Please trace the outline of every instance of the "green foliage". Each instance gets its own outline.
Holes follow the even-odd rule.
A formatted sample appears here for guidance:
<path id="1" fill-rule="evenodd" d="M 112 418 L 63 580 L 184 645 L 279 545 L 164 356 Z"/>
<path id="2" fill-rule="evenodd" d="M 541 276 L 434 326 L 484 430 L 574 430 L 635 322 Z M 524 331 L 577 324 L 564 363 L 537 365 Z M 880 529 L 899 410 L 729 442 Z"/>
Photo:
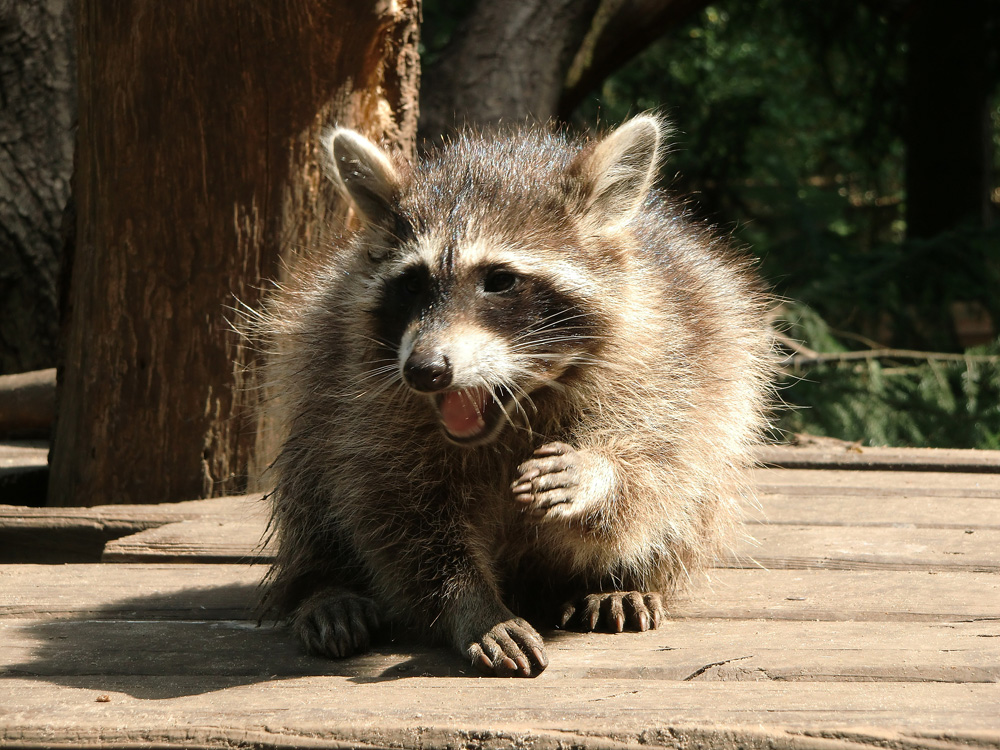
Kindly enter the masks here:
<path id="1" fill-rule="evenodd" d="M 693 22 L 662 39 L 605 84 L 599 96 L 580 108 L 575 118 L 580 125 L 599 117 L 612 125 L 638 110 L 664 108 L 680 130 L 667 169 L 678 172 L 670 186 L 696 198 L 703 214 L 733 227 L 737 238 L 755 248 L 779 293 L 792 295 L 831 264 L 863 264 L 876 245 L 902 239 L 903 153 L 899 132 L 904 53 L 897 29 L 862 3 L 819 4 L 790 0 L 761 0 L 755 3 L 728 2 L 709 7 Z"/>
<path id="2" fill-rule="evenodd" d="M 898 243 L 878 243 L 861 257 L 847 253 L 834 253 L 816 266 L 816 273 L 811 276 L 804 272 L 790 294 L 811 305 L 835 328 L 863 333 L 867 338 L 896 345 L 943 351 L 954 349 L 954 339 L 951 327 L 953 303 L 979 303 L 996 321 L 1000 320 L 1000 228 L 963 227 L 927 240 L 910 240 Z"/>
<path id="3" fill-rule="evenodd" d="M 782 380 L 781 398 L 790 407 L 780 411 L 776 427 L 783 433 L 805 432 L 878 445 L 1000 449 L 1000 341 L 989 345 L 969 349 L 964 359 L 945 361 L 884 358 L 813 365 L 801 371 L 788 370 Z M 785 316 L 791 337 L 808 342 L 811 347 L 833 352 L 846 350 L 816 313 L 802 305 L 790 305 Z"/>
<path id="4" fill-rule="evenodd" d="M 719 1 L 688 24 L 672 32 L 607 81 L 598 95 L 581 107 L 573 119 L 582 128 L 600 118 L 607 127 L 646 109 L 665 110 L 679 130 L 668 162 L 669 188 L 694 196 L 701 214 L 730 228 L 737 241 L 748 245 L 761 257 L 761 269 L 778 295 L 799 301 L 786 307 L 792 334 L 823 353 L 877 345 L 944 351 L 958 349 L 953 324 L 953 304 L 977 303 L 1000 322 L 1000 229 L 962 228 L 926 241 L 905 241 L 903 112 L 905 73 L 904 24 L 887 3 L 811 3 L 798 0 Z M 886 445 L 1000 447 L 1000 372 L 996 363 L 869 360 L 824 364 L 788 376 L 782 396 L 793 407 L 781 416 L 779 427 Z M 994 114 L 995 139 L 1000 143 L 1000 107 Z M 995 344 L 979 351 L 1000 354 Z"/>
<path id="5" fill-rule="evenodd" d="M 953 323 L 955 305 L 978 305 L 1000 324 L 1000 228 L 963 227 L 929 240 L 905 241 L 904 120 L 906 3 L 866 2 L 817 3 L 800 0 L 718 0 L 684 26 L 678 27 L 605 82 L 600 92 L 580 106 L 571 123 L 578 128 L 611 127 L 639 111 L 665 111 L 677 128 L 664 179 L 666 188 L 694 197 L 693 210 L 719 224 L 760 256 L 762 272 L 779 296 L 797 301 L 783 306 L 791 333 L 818 352 L 837 353 L 861 346 L 892 346 L 937 351 L 960 350 Z M 782 413 L 779 427 L 886 445 L 925 445 L 1000 448 L 1000 370 L 994 361 L 871 360 L 819 364 L 786 376 L 782 396 L 793 408 Z M 436 0 L 425 4 L 423 62 L 433 61 L 471 6 L 463 0 Z M 1000 87 L 992 98 L 994 202 L 1000 203 Z M 994 49 L 987 66 L 994 81 L 1000 76 L 1000 55 Z M 1000 342 L 968 353 L 1000 355 Z M 989 21 L 1000 29 L 1000 12 L 991 12 Z"/>

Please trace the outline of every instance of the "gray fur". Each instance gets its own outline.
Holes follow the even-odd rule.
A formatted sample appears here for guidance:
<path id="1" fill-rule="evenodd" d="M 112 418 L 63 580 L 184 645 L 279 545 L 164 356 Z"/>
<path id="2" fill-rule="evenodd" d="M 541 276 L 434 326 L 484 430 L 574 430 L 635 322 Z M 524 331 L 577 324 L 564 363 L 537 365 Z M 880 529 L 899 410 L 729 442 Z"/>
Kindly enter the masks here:
<path id="1" fill-rule="evenodd" d="M 531 623 L 589 630 L 646 630 L 663 622 L 671 593 L 721 552 L 737 524 L 739 504 L 752 498 L 746 472 L 762 426 L 770 367 L 764 297 L 747 263 L 711 232 L 688 221 L 679 207 L 651 187 L 663 149 L 663 124 L 642 115 L 601 140 L 582 143 L 532 128 L 507 134 L 466 134 L 412 166 L 384 155 L 357 134 L 336 130 L 329 140 L 334 179 L 366 220 L 358 232 L 345 232 L 272 300 L 259 325 L 271 344 L 270 380 L 287 437 L 274 467 L 273 524 L 279 552 L 268 582 L 267 607 L 291 622 L 310 651 L 340 657 L 367 648 L 387 622 L 401 622 L 434 641 L 448 643 L 487 674 L 535 676 L 547 663 L 543 641 Z M 394 312 L 398 295 L 412 295 L 418 316 Z M 384 340 L 390 316 L 399 317 L 398 340 Z"/>

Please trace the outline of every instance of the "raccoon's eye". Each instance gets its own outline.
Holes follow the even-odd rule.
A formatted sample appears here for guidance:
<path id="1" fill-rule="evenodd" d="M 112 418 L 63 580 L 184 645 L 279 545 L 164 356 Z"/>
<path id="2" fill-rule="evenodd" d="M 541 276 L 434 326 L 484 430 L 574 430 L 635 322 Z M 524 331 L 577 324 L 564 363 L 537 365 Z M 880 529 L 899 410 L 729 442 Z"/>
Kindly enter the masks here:
<path id="1" fill-rule="evenodd" d="M 515 286 L 518 280 L 517 275 L 511 272 L 503 270 L 493 270 L 486 274 L 483 283 L 483 291 L 487 293 L 497 294 L 511 291 Z"/>
<path id="2" fill-rule="evenodd" d="M 416 273 L 408 273 L 401 278 L 403 291 L 407 293 L 407 294 L 416 296 L 423 291 L 423 280 L 420 274 Z"/>

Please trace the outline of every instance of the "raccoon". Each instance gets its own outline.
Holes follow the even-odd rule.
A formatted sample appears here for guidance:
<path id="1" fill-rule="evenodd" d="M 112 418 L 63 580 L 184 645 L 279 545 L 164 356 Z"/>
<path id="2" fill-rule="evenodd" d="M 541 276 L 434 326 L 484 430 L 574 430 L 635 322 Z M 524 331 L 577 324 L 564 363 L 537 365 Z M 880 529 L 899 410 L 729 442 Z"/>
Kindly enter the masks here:
<path id="1" fill-rule="evenodd" d="M 278 552 L 266 583 L 265 607 L 289 622 L 309 652 L 339 658 L 368 649 L 387 622 L 402 623 L 431 641 L 449 644 L 486 675 L 535 677 L 548 663 L 543 639 L 532 624 L 590 631 L 643 631 L 663 625 L 672 592 L 720 551 L 749 492 L 746 471 L 764 419 L 769 355 L 764 297 L 750 265 L 653 186 L 665 146 L 665 124 L 656 116 L 642 114 L 599 139 L 579 140 L 536 127 L 505 133 L 464 133 L 414 164 L 380 149 L 356 131 L 336 127 L 324 137 L 332 179 L 353 206 L 360 227 L 337 235 L 331 249 L 279 293 L 263 317 L 273 350 L 271 381 L 278 394 L 287 437 L 276 460 L 272 526 Z"/>

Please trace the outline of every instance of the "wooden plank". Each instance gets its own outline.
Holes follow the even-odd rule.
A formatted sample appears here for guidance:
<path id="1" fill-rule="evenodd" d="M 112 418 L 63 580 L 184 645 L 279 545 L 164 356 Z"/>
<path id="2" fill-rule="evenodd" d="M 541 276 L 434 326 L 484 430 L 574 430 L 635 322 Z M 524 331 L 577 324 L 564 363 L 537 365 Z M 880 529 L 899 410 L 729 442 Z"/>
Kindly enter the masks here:
<path id="1" fill-rule="evenodd" d="M 777 493 L 760 494 L 758 508 L 750 507 L 746 509 L 746 520 L 752 523 L 803 525 L 863 526 L 876 525 L 908 528 L 1000 529 L 1000 507 L 993 499 L 983 498 L 905 496 L 880 496 L 875 502 L 867 502 L 857 496 L 841 495 L 826 496 Z"/>
<path id="2" fill-rule="evenodd" d="M 47 468 L 48 462 L 48 442 L 39 440 L 25 440 L 19 441 L 9 440 L 0 442 L 0 476 L 20 471 Z"/>
<path id="3" fill-rule="evenodd" d="M 258 585 L 266 570 L 263 566 L 234 565 L 129 565 L 76 564 L 61 566 L 19 564 L 0 566 L 0 617 L 19 616 L 73 617 L 83 615 L 102 618 L 243 619 L 250 617 L 257 598 Z"/>
<path id="4" fill-rule="evenodd" d="M 256 498 L 229 498 L 161 506 L 109 506 L 87 509 L 31 509 L 0 505 L 0 561 L 96 561 L 103 550 L 105 561 L 202 559 L 220 561 L 236 561 L 255 556 L 266 510 Z M 830 471 L 768 469 L 757 471 L 763 510 L 748 510 L 750 520 L 773 523 L 858 524 L 997 530 L 1000 526 L 1000 514 L 991 509 L 991 501 L 1000 500 L 1000 476 L 937 473 Z M 211 518 L 230 519 L 236 524 L 224 533 L 212 534 Z M 60 560 L 36 560 L 27 554 L 62 554 Z M 173 529 L 159 528 L 181 519 L 193 522 Z M 161 529 L 128 539 L 121 537 L 154 528 Z M 965 566 L 969 569 L 986 569 L 976 561 Z M 878 502 L 867 502 L 858 498 L 878 498 Z M 69 554 L 79 548 L 79 555 Z"/>
<path id="5" fill-rule="evenodd" d="M 757 459 L 766 466 L 793 469 L 838 469 L 900 471 L 924 471 L 980 473 L 1000 473 L 1000 451 L 984 450 L 920 448 L 864 447 L 857 444 L 839 441 L 825 443 L 802 445 L 779 445 L 763 446 L 757 450 Z"/>
<path id="6" fill-rule="evenodd" d="M 969 504 L 976 500 L 1000 499 L 1000 476 L 932 472 L 832 471 L 777 469 L 757 469 L 754 475 L 762 501 L 772 497 L 791 502 L 798 497 L 806 505 L 804 499 L 827 501 L 831 498 L 873 497 L 901 499 L 908 498 L 922 502 L 951 499 L 966 502 L 967 514 L 989 507 L 978 504 Z M 234 517 L 266 513 L 266 509 L 252 507 L 260 501 L 260 494 L 171 504 L 106 506 L 90 508 L 29 508 L 22 506 L 0 505 L 0 528 L 22 526 L 29 523 L 41 528 L 47 525 L 62 526 L 73 523 L 97 523 L 126 522 L 140 528 L 148 528 L 173 521 L 220 515 Z M 995 515 L 987 511 L 982 514 L 988 519 Z M 873 502 L 856 506 L 862 510 Z M 894 508 L 905 508 L 905 504 L 897 504 Z M 947 508 L 946 502 L 938 507 Z"/>
<path id="7" fill-rule="evenodd" d="M 806 568 L 892 570 L 1000 572 L 1000 530 L 877 527 L 779 526 L 760 525 L 748 530 L 756 542 L 743 544 L 734 556 L 725 562 L 726 566 L 802 569 Z"/>
<path id="8" fill-rule="evenodd" d="M 263 518 L 231 520 L 209 518 L 170 524 L 107 542 L 101 560 L 110 563 L 133 562 L 186 562 L 217 563 L 264 562 L 273 559 L 273 550 L 265 545 L 267 523 Z"/>
<path id="9" fill-rule="evenodd" d="M 784 570 L 747 570 L 712 570 L 708 586 L 698 585 L 688 597 L 677 605 L 676 612 L 683 617 L 717 618 L 852 621 L 957 621 L 1000 618 L 1000 576 L 990 573 L 894 571 Z"/>
<path id="10" fill-rule="evenodd" d="M 580 748 L 769 749 L 1000 748 L 1000 574 L 956 571 L 956 567 L 997 569 L 998 531 L 991 522 L 997 487 L 961 474 L 901 474 L 893 484 L 885 472 L 823 472 L 771 470 L 762 500 L 768 522 L 751 524 L 763 544 L 752 554 L 769 565 L 843 564 L 904 570 L 804 570 L 718 569 L 673 607 L 674 618 L 652 633 L 615 635 L 545 632 L 552 666 L 537 681 L 476 680 L 447 649 L 414 646 L 399 638 L 363 657 L 335 662 L 303 656 L 286 630 L 252 625 L 251 611 L 265 567 L 227 564 L 0 566 L 0 746 L 371 747 Z M 176 516 L 106 551 L 200 554 L 193 540 L 223 540 L 227 558 L 256 543 L 264 524 L 232 498 L 202 512 Z M 814 513 L 815 524 L 792 525 L 804 513 Z"/>
<path id="11" fill-rule="evenodd" d="M 210 517 L 221 520 L 263 519 L 267 513 L 259 494 L 153 505 L 113 505 L 88 508 L 31 508 L 14 505 L 0 505 L 0 563 L 23 562 L 42 563 L 75 562 L 95 562 L 100 560 L 106 544 L 111 540 L 177 521 Z"/>
<path id="12" fill-rule="evenodd" d="M 448 651 L 397 643 L 360 658 L 335 663 L 300 655 L 287 630 L 255 627 L 245 618 L 261 569 L 237 565 L 122 565 L 0 566 L 0 746 L 45 746 L 326 747 L 452 747 L 613 748 L 632 747 L 862 750 L 873 745 L 901 748 L 1000 748 L 1000 576 L 987 574 L 812 571 L 716 571 L 714 583 L 678 608 L 679 618 L 650 633 L 618 635 L 546 633 L 552 666 L 533 682 L 474 679 Z"/>
<path id="13" fill-rule="evenodd" d="M 358 684 L 350 678 L 319 676 L 272 681 L 263 675 L 255 679 L 148 678 L 138 696 L 131 693 L 133 679 L 82 677 L 54 684 L 42 679 L 11 679 L 0 682 L 0 706 L 17 706 L 0 710 L 0 744 L 12 746 L 67 744 L 88 746 L 287 747 L 505 748 L 525 747 L 537 750 L 660 747 L 688 750 L 699 748 L 814 748 L 828 750 L 866 747 L 923 748 L 1000 748 L 1000 686 L 879 683 L 706 683 L 589 679 L 559 690 L 553 678 L 520 681 L 387 675 L 382 680 Z"/>
<path id="14" fill-rule="evenodd" d="M 4 436 L 47 437 L 50 430 L 55 412 L 56 378 L 56 368 L 0 376 L 0 435 Z"/>
<path id="15" fill-rule="evenodd" d="M 858 681 L 990 683 L 1000 680 L 1000 623 L 993 621 L 954 623 L 885 623 L 756 621 L 681 619 L 648 633 L 590 634 L 542 631 L 549 648 L 550 666 L 547 675 L 555 679 L 615 679 L 701 681 Z M 465 667 L 447 647 L 431 648 L 397 640 L 360 657 L 334 661 L 303 655 L 290 630 L 231 620 L 43 620 L 0 618 L 0 675 L 69 676 L 91 675 L 144 677 L 177 675 L 260 676 L 337 675 L 372 681 L 385 674 L 412 672 L 425 676 L 455 676 Z"/>
<path id="16" fill-rule="evenodd" d="M 722 564 L 727 567 L 878 569 L 961 570 L 1000 573 L 1000 527 L 992 529 L 958 527 L 940 528 L 917 527 L 905 521 L 889 526 L 752 525 L 747 531 L 757 542 L 742 544 L 735 555 Z M 266 523 L 260 516 L 255 520 L 198 519 L 165 525 L 108 542 L 102 558 L 104 562 L 198 562 L 232 563 L 271 560 L 273 552 L 263 545 Z M 845 519 L 853 502 L 842 500 Z"/>
<path id="17" fill-rule="evenodd" d="M 804 498 L 818 496 L 864 497 L 873 500 L 884 496 L 1000 499 L 1000 475 L 939 472 L 837 471 L 801 469 L 759 469 L 754 472 L 757 491 L 761 494 L 796 494 Z"/>
<path id="18" fill-rule="evenodd" d="M 72 526 L 76 524 L 84 526 L 117 526 L 140 530 L 168 523 L 197 518 L 251 518 L 264 517 L 266 510 L 262 502 L 262 493 L 171 503 L 141 505 L 109 505 L 86 508 L 82 507 L 35 508 L 20 506 L 0 505 L 0 527 L 13 529 L 24 528 L 48 528 Z"/>
<path id="19" fill-rule="evenodd" d="M 711 571 L 710 580 L 696 579 L 690 593 L 673 607 L 676 616 L 697 618 L 855 621 L 957 621 L 1000 618 L 1000 576 L 988 573 L 946 572 L 803 570 L 716 570 Z M 25 565 L 0 565 L 0 617 L 72 617 L 144 619 L 245 619 L 256 601 L 258 583 L 266 571 L 265 566 L 185 564 L 122 564 L 118 565 L 86 564 L 63 566 Z"/>

